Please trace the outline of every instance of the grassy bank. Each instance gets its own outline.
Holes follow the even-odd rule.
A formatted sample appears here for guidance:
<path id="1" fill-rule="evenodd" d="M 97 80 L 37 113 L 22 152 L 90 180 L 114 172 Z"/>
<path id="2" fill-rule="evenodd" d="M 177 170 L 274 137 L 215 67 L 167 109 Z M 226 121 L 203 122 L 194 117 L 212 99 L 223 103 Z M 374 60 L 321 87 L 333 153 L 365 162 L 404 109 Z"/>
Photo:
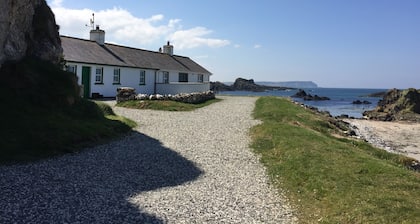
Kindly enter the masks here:
<path id="1" fill-rule="evenodd" d="M 296 211 L 301 223 L 420 223 L 420 174 L 409 170 L 403 165 L 407 158 L 399 155 L 391 154 L 360 141 L 337 137 L 335 129 L 324 118 L 285 99 L 270 97 L 262 97 L 257 101 L 254 113 L 255 118 L 264 121 L 261 125 L 255 126 L 251 132 L 253 140 L 252 146 L 261 157 L 275 185 L 280 189 L 284 189 Z"/>
<path id="2" fill-rule="evenodd" d="M 0 71 L 0 77 L 2 81 L 0 85 L 0 101 L 2 105 L 0 112 L 0 165 L 21 162 L 31 161 L 77 151 L 84 147 L 96 144 L 116 137 L 131 130 L 135 123 L 127 119 L 115 115 L 110 107 L 104 104 L 98 104 L 78 97 L 78 88 L 75 75 L 64 71 L 56 65 L 34 59 L 26 59 L 20 62 L 3 65 Z"/>
<path id="3" fill-rule="evenodd" d="M 144 101 L 134 100 L 121 102 L 116 105 L 117 106 L 135 109 L 150 109 L 154 110 L 175 111 L 191 111 L 199 108 L 204 107 L 213 103 L 221 101 L 221 99 L 212 99 L 214 100 L 209 100 L 203 103 L 195 104 L 191 104 L 173 101 L 165 100 L 142 100 Z"/>

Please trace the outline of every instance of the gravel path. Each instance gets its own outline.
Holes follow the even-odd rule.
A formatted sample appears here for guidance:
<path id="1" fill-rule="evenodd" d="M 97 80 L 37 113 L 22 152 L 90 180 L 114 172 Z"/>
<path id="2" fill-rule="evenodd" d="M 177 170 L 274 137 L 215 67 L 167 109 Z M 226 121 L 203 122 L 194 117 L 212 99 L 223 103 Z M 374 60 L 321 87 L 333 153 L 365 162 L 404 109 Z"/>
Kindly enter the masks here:
<path id="1" fill-rule="evenodd" d="M 295 223 L 296 219 L 283 196 L 279 195 L 270 186 L 263 167 L 248 147 L 249 141 L 247 130 L 258 123 L 251 116 L 256 98 L 248 97 L 221 97 L 223 101 L 192 112 L 168 112 L 114 108 L 115 112 L 139 122 L 139 126 L 134 133 L 120 140 L 88 150 L 81 153 L 30 164 L 0 167 L 0 223 L 186 223 Z"/>

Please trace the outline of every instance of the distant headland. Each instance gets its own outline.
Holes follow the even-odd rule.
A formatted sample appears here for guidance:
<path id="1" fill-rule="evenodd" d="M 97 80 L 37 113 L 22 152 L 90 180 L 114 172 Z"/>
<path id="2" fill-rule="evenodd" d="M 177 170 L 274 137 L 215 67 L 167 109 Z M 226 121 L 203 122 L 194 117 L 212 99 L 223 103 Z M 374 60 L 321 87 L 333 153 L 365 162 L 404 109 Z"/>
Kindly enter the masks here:
<path id="1" fill-rule="evenodd" d="M 234 83 L 226 82 L 223 83 L 218 81 L 210 83 L 210 89 L 214 91 L 246 91 L 261 92 L 271 90 L 284 90 L 302 88 L 318 88 L 317 84 L 311 81 L 301 81 L 279 82 L 256 82 L 252 79 L 237 78 Z"/>

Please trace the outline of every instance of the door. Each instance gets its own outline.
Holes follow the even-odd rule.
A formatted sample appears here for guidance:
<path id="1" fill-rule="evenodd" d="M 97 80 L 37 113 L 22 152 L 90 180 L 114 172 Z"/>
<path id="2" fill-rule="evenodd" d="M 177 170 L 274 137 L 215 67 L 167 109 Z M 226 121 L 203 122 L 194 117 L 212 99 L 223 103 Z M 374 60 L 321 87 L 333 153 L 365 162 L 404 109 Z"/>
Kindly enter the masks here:
<path id="1" fill-rule="evenodd" d="M 90 84 L 91 68 L 89 67 L 83 66 L 82 69 L 82 77 L 83 93 L 83 97 L 85 98 L 89 98 L 90 96 Z"/>

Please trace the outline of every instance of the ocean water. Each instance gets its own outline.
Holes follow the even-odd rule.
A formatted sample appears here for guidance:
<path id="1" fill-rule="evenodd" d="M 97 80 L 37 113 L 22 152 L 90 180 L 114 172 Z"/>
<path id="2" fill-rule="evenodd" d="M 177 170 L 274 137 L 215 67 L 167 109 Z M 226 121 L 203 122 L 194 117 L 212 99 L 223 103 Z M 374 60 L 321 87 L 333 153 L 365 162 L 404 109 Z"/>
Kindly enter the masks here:
<path id="1" fill-rule="evenodd" d="M 307 105 L 317 107 L 321 111 L 328 111 L 333 116 L 337 116 L 345 114 L 349 116 L 358 118 L 363 117 L 362 113 L 367 110 L 371 110 L 375 108 L 378 102 L 381 98 L 375 97 L 367 97 L 367 95 L 374 93 L 388 91 L 385 89 L 361 89 L 339 88 L 315 88 L 311 89 L 304 89 L 307 94 L 329 97 L 332 100 L 320 101 L 303 101 L 303 99 L 297 98 L 292 98 L 294 101 L 303 103 Z M 277 96 L 290 97 L 295 94 L 299 90 L 277 90 L 261 92 L 241 91 L 223 91 L 216 93 L 222 95 L 256 96 Z M 351 103 L 356 100 L 365 101 L 365 100 L 371 102 L 371 104 L 363 104 L 357 105 Z"/>

